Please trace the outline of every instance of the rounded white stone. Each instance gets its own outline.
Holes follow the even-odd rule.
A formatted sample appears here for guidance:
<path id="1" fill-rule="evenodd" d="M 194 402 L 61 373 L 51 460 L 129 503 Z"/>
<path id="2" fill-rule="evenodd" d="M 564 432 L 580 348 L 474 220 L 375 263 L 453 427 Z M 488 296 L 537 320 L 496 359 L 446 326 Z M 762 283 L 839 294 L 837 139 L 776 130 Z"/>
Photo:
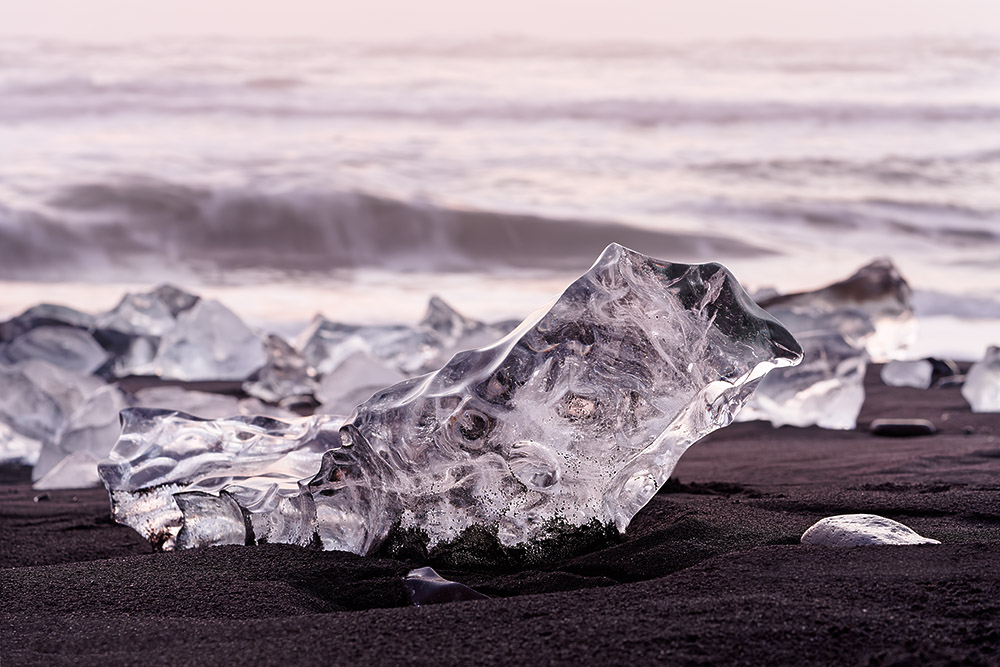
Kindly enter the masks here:
<path id="1" fill-rule="evenodd" d="M 824 518 L 805 531 L 801 538 L 801 543 L 811 545 L 842 547 L 873 545 L 895 545 L 940 544 L 939 541 L 921 536 L 905 525 L 884 517 L 868 514 L 848 514 Z"/>

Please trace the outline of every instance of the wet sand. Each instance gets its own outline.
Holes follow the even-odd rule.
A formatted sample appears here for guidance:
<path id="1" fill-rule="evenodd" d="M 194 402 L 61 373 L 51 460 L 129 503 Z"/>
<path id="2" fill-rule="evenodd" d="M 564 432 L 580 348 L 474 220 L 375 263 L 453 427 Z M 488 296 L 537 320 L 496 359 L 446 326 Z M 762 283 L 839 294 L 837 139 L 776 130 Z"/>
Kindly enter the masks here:
<path id="1" fill-rule="evenodd" d="M 874 366 L 867 377 L 868 398 L 857 431 L 840 432 L 738 423 L 703 440 L 683 456 L 672 480 L 635 519 L 623 539 L 595 551 L 520 571 L 438 571 L 493 598 L 416 608 L 410 606 L 400 578 L 410 569 L 428 564 L 272 545 L 155 553 L 134 531 L 111 523 L 104 490 L 54 491 L 36 501 L 22 470 L 0 470 L 0 665 L 312 665 L 623 664 L 969 664 L 1000 665 L 1000 415 L 973 415 L 955 387 L 923 391 L 882 386 Z M 802 532 L 823 516 L 857 512 L 882 514 L 942 542 L 939 546 L 833 549 L 798 545 Z M 866 431 L 873 418 L 930 418 L 941 432 L 920 438 L 877 438 Z"/>

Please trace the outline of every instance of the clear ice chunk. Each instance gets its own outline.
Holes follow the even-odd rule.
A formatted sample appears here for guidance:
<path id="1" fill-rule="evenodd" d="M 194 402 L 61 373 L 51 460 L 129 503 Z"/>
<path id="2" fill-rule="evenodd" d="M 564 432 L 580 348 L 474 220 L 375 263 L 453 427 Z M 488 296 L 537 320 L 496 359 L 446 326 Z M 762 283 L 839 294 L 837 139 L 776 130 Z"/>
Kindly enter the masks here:
<path id="1" fill-rule="evenodd" d="M 815 425 L 827 429 L 850 430 L 855 428 L 865 399 L 864 380 L 868 362 L 867 351 L 857 349 L 836 332 L 800 334 L 796 337 L 803 349 L 803 360 L 797 367 L 776 369 L 761 382 L 739 417 L 739 421 L 768 420 L 776 427 L 787 425 L 802 427 Z"/>
<path id="2" fill-rule="evenodd" d="M 322 411 L 331 414 L 348 414 L 358 405 L 369 398 L 378 390 L 406 379 L 404 374 L 392 367 L 386 365 L 363 352 L 357 352 L 344 360 L 336 369 L 324 376 L 315 395 L 322 407 Z"/>
<path id="3" fill-rule="evenodd" d="M 97 324 L 94 316 L 65 306 L 49 304 L 39 304 L 28 309 L 18 316 L 0 324 L 0 341 L 10 341 L 33 329 L 43 326 L 69 327 L 85 330 L 93 330 Z"/>
<path id="4" fill-rule="evenodd" d="M 90 333 L 73 327 L 45 325 L 32 328 L 5 344 L 0 345 L 0 359 L 10 364 L 29 359 L 39 359 L 69 370 L 85 374 L 93 373 L 103 366 L 110 356 L 102 346 L 98 344 Z"/>
<path id="5" fill-rule="evenodd" d="M 195 306 L 179 315 L 176 325 L 162 336 L 155 359 L 141 371 L 168 379 L 189 381 L 210 380 L 244 380 L 268 361 L 263 341 L 230 310 L 215 300 L 200 300 Z"/>
<path id="6" fill-rule="evenodd" d="M 55 438 L 44 442 L 37 462 L 32 470 L 33 485 L 37 488 L 53 489 L 62 488 L 83 488 L 100 485 L 96 467 L 98 461 L 106 457 L 116 442 L 120 433 L 119 412 L 126 406 L 118 387 L 105 385 L 86 396 L 61 424 Z"/>
<path id="7" fill-rule="evenodd" d="M 243 543 L 248 538 L 245 526 L 242 538 L 233 526 L 236 514 L 231 505 L 248 514 L 255 540 L 310 545 L 315 535 L 313 498 L 300 492 L 299 480 L 310 477 L 318 470 L 323 453 L 340 442 L 340 418 L 319 416 L 284 422 L 265 417 L 232 417 L 215 421 L 196 418 L 176 411 L 133 408 L 122 411 L 122 434 L 107 458 L 99 466 L 99 475 L 111 494 L 114 519 L 137 530 L 155 546 L 164 550 L 221 543 Z M 182 537 L 182 530 L 190 524 L 191 528 Z M 211 514 L 220 511 L 218 522 Z"/>
<path id="8" fill-rule="evenodd" d="M 315 370 L 300 353 L 279 336 L 271 334 L 266 341 L 268 360 L 266 364 L 252 375 L 243 385 L 244 391 L 250 395 L 270 403 L 289 403 L 304 402 L 314 395 L 318 388 Z"/>
<path id="9" fill-rule="evenodd" d="M 850 277 L 814 291 L 767 297 L 759 302 L 761 306 L 781 321 L 795 335 L 812 331 L 836 331 L 855 347 L 864 347 L 873 361 L 879 363 L 904 357 L 907 349 L 915 342 L 917 325 L 912 306 L 912 289 L 891 261 L 886 258 L 880 258 L 863 267 Z"/>
<path id="10" fill-rule="evenodd" d="M 492 527 L 504 547 L 530 542 L 547 534 L 555 526 L 615 525 L 621 531 L 667 479 L 682 451 L 705 434 L 728 424 L 768 369 L 796 364 L 802 355 L 797 342 L 777 321 L 754 304 L 727 269 L 717 264 L 691 265 L 664 263 L 614 244 L 546 311 L 540 311 L 495 345 L 458 354 L 439 371 L 385 389 L 357 408 L 342 429 L 342 444 L 325 454 L 321 470 L 307 486 L 316 503 L 319 538 L 324 547 L 367 554 L 384 541 L 394 527 L 425 532 L 430 547 L 453 539 L 472 526 Z"/>
<path id="11" fill-rule="evenodd" d="M 961 390 L 962 395 L 970 405 L 973 412 L 1000 412 L 1000 346 L 989 346 L 983 359 L 973 364 L 967 374 Z"/>
<path id="12" fill-rule="evenodd" d="M 931 386 L 934 373 L 934 367 L 931 361 L 925 359 L 908 361 L 893 360 L 884 365 L 880 371 L 880 377 L 885 385 L 898 387 L 907 387 L 921 389 L 926 389 Z"/>
<path id="13" fill-rule="evenodd" d="M 878 545 L 902 545 L 941 544 L 938 540 L 922 537 L 906 525 L 878 515 L 862 514 L 850 514 L 833 516 L 822 519 L 805 531 L 800 540 L 802 544 L 833 547 L 848 547 Z"/>
<path id="14" fill-rule="evenodd" d="M 666 263 L 613 244 L 561 297 L 494 345 L 458 353 L 440 370 L 381 390 L 354 411 L 346 424 L 322 415 L 290 423 L 240 418 L 213 422 L 148 410 L 125 410 L 122 436 L 99 473 L 110 492 L 116 520 L 135 527 L 160 548 L 175 548 L 186 517 L 176 496 L 187 493 L 228 494 L 247 518 L 246 540 L 285 541 L 369 554 L 398 529 L 401 534 L 423 533 L 428 547 L 454 539 L 470 527 L 491 531 L 504 547 L 525 544 L 567 528 L 612 525 L 622 530 L 668 478 L 679 457 L 695 440 L 729 423 L 767 371 L 799 362 L 802 353 L 796 341 L 776 320 L 754 304 L 727 269 L 717 264 L 691 265 Z M 210 519 L 211 501 L 198 501 L 197 520 Z M 213 535 L 239 541 L 239 530 L 208 530 Z M 286 454 L 302 465 L 274 465 Z M 237 523 L 229 506 L 222 526 Z"/>

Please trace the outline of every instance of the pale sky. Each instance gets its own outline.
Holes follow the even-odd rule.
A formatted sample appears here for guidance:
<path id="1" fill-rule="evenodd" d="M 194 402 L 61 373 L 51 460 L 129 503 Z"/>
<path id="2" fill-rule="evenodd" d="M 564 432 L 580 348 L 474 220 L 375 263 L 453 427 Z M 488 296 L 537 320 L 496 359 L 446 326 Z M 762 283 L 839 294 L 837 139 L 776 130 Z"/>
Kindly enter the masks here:
<path id="1" fill-rule="evenodd" d="M 87 40 L 142 38 L 153 35 L 314 36 L 345 40 L 402 39 L 424 36 L 474 38 L 498 34 L 511 34 L 567 40 L 597 38 L 675 41 L 740 37 L 822 39 L 888 36 L 977 34 L 1000 35 L 1000 0 L 300 0 L 0 0 L 0 34 L 68 37 Z"/>

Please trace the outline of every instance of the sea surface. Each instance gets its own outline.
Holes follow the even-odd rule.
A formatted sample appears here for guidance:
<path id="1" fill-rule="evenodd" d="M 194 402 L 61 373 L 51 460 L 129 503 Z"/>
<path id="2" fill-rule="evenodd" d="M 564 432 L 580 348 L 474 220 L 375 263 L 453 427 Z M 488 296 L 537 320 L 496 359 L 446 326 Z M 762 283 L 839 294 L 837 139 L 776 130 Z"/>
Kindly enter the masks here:
<path id="1" fill-rule="evenodd" d="M 751 289 L 804 290 L 844 277 L 874 257 L 890 255 L 913 286 L 927 336 L 915 350 L 977 358 L 986 342 L 1000 338 L 1000 40 L 984 38 L 796 43 L 754 41 L 676 44 L 560 43 L 500 37 L 484 42 L 426 40 L 385 44 L 346 44 L 307 40 L 253 41 L 199 38 L 104 44 L 15 39 L 0 40 L 0 317 L 43 300 L 91 310 L 111 307 L 123 291 L 168 281 L 223 300 L 254 322 L 290 330 L 316 312 L 345 321 L 414 321 L 431 294 L 438 294 L 472 316 L 496 319 L 526 315 L 585 270 L 612 239 L 669 260 L 723 262 Z"/>

